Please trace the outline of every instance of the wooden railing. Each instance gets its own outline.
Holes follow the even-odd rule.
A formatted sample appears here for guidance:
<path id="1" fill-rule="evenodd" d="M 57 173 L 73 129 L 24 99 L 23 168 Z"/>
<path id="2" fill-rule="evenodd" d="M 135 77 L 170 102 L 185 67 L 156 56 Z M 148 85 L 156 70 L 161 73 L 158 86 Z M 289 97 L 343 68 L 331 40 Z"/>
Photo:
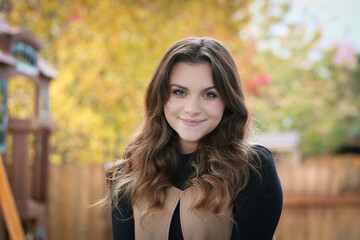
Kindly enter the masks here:
<path id="1" fill-rule="evenodd" d="M 345 206 L 349 207 L 352 206 L 356 206 L 360 207 L 360 192 L 358 193 L 345 193 L 334 195 L 327 195 L 321 194 L 323 195 L 305 194 L 284 194 L 284 207 L 287 208 L 315 207 L 338 207 Z"/>

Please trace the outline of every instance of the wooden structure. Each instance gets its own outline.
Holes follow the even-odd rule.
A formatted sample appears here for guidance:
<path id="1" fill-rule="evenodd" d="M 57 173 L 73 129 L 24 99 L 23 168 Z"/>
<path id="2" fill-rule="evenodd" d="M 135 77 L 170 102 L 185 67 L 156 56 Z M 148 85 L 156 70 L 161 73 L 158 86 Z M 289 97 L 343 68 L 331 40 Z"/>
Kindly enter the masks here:
<path id="1" fill-rule="evenodd" d="M 51 121 L 49 113 L 49 82 L 58 75 L 55 70 L 43 59 L 38 54 L 42 47 L 40 42 L 29 32 L 25 30 L 12 28 L 0 15 L 0 153 L 6 160 L 9 179 L 20 217 L 23 224 L 27 231 L 32 227 L 36 239 L 46 239 L 47 194 L 48 174 L 49 137 L 54 128 L 54 123 Z M 35 107 L 32 116 L 19 118 L 8 113 L 8 84 L 15 78 L 20 76 L 30 82 L 36 90 L 36 94 L 35 99 L 32 99 Z M 0 239 L 6 235 L 4 225 L 1 220 L 1 211 L 0 213 Z M 7 145 L 7 135 L 10 133 L 12 137 L 11 150 Z M 30 135 L 34 136 L 34 141 L 31 141 Z M 30 152 L 35 153 L 30 158 Z M 6 159 L 7 156 L 11 156 L 11 159 Z"/>

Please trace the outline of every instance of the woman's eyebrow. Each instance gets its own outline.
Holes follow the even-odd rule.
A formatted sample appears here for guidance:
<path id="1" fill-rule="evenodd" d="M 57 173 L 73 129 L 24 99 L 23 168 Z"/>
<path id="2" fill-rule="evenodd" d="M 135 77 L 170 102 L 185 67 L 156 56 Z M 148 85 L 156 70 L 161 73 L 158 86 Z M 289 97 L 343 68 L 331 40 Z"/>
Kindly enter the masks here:
<path id="1" fill-rule="evenodd" d="M 185 87 L 178 84 L 171 84 L 170 87 L 176 87 L 187 90 L 188 88 Z M 206 88 L 202 91 L 206 91 L 212 89 L 216 89 L 215 86 L 211 86 Z"/>
<path id="2" fill-rule="evenodd" d="M 183 86 L 176 84 L 171 84 L 170 87 L 176 87 L 187 90 L 187 88 Z"/>
<path id="3" fill-rule="evenodd" d="M 206 91 L 212 89 L 216 89 L 215 86 L 211 86 L 209 87 L 204 89 L 204 91 Z"/>

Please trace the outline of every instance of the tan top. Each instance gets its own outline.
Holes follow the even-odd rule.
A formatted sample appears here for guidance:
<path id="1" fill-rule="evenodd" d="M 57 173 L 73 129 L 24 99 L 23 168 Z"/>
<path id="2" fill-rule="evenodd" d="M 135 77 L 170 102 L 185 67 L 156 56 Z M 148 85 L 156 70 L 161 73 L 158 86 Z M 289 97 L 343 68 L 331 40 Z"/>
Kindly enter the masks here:
<path id="1" fill-rule="evenodd" d="M 147 206 L 147 202 L 145 200 L 139 201 L 133 206 L 134 219 L 135 223 L 135 240 L 168 240 L 171 221 L 175 208 L 180 200 L 180 220 L 182 232 L 184 240 L 217 240 L 222 239 L 226 240 L 231 238 L 233 223 L 231 220 L 232 209 L 226 209 L 221 212 L 228 217 L 214 217 L 216 216 L 206 217 L 202 216 L 201 213 L 195 210 L 189 211 L 195 199 L 195 193 L 193 188 L 191 187 L 183 191 L 173 186 L 167 189 L 167 196 L 164 207 L 148 218 L 141 225 L 140 218 L 143 211 Z"/>

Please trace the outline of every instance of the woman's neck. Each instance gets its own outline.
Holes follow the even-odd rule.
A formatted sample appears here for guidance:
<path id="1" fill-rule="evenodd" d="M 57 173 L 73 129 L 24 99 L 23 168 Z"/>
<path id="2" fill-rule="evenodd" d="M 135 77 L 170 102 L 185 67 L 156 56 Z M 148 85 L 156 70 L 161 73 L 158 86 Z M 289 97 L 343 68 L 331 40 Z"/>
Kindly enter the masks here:
<path id="1" fill-rule="evenodd" d="M 179 145 L 179 149 L 178 149 L 180 154 L 190 154 L 196 151 L 198 144 L 197 142 L 193 142 L 181 141 L 180 139 Z"/>

